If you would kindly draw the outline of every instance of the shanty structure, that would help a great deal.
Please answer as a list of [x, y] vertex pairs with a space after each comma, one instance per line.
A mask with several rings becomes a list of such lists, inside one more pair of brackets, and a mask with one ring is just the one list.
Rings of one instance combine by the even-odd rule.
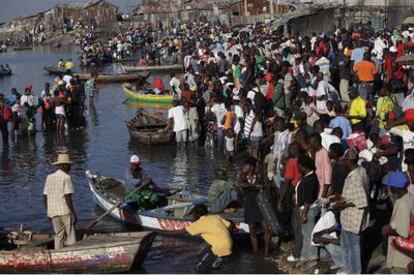
[[284, 0], [284, 2], [289, 3], [295, 8], [281, 17], [278, 23], [285, 26], [291, 31], [297, 31], [304, 34], [308, 34], [312, 32], [326, 32], [333, 31], [338, 28], [346, 28], [355, 27], [357, 28], [369, 26], [375, 30], [386, 28], [391, 28], [400, 27], [406, 17], [414, 14], [414, 6], [412, 0]]
[[117, 21], [118, 11], [118, 7], [108, 1], [102, 0], [94, 0], [84, 3], [77, 3], [56, 5], [56, 6], [48, 10], [27, 16], [21, 16], [13, 18], [6, 26], [11, 30], [27, 29], [29, 31], [39, 24], [43, 24], [47, 28], [53, 25], [57, 27], [69, 20], [76, 22], [80, 21], [87, 25], [91, 24], [93, 22], [94, 25], [98, 26]]

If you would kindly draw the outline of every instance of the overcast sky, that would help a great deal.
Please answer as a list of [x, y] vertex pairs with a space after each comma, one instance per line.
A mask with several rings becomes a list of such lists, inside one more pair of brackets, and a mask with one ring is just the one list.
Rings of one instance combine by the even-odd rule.
[[[33, 14], [34, 13], [46, 10], [52, 7], [58, 3], [70, 3], [87, 2], [87, 0], [24, 0], [0, 0], [1, 7], [0, 10], [0, 22], [7, 22], [12, 18], [16, 16]], [[122, 11], [126, 11], [131, 6], [136, 6], [139, 0], [107, 0], [119, 6]]]

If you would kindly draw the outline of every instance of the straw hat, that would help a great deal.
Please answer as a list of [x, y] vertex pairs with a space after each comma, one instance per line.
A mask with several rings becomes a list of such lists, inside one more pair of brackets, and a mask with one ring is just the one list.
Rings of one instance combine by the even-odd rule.
[[51, 164], [54, 165], [66, 164], [70, 164], [74, 163], [70, 160], [70, 156], [67, 154], [59, 154], [58, 157], [57, 161]]

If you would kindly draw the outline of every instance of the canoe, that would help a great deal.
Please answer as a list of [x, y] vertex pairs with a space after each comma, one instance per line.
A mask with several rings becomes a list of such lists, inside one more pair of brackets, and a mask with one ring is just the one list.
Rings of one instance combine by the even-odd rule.
[[86, 235], [83, 239], [70, 246], [67, 246], [61, 249], [49, 249], [46, 244], [50, 245], [54, 242], [38, 242], [38, 245], [28, 246], [9, 250], [0, 250], [0, 272], [5, 273], [111, 273], [126, 272], [141, 265], [145, 259], [147, 254], [151, 247], [155, 237], [155, 233], [145, 232], [131, 232], [129, 233], [118, 233]]
[[159, 95], [153, 94], [146, 94], [145, 95], [144, 90], [140, 92], [138, 91], [132, 90], [130, 85], [128, 83], [124, 83], [122, 86], [125, 94], [128, 100], [136, 101], [140, 103], [149, 104], [170, 105], [171, 105], [173, 100], [173, 96], [168, 94]]
[[[110, 213], [112, 217], [123, 223], [140, 225], [145, 228], [160, 231], [172, 231], [184, 229], [194, 221], [192, 217], [188, 215], [192, 208], [197, 204], [202, 203], [206, 204], [208, 200], [207, 196], [193, 194], [183, 191], [178, 194], [172, 195], [167, 197], [168, 201], [168, 205], [154, 209], [146, 210], [137, 210], [128, 202], [116, 208]], [[89, 179], [89, 186], [96, 204], [101, 207], [105, 212], [114, 207], [119, 200], [114, 198], [119, 191], [112, 191], [111, 188], [107, 189], [97, 188], [93, 178], [97, 175], [86, 172]], [[249, 233], [248, 224], [244, 223], [243, 209], [239, 209], [234, 213], [221, 213], [220, 216], [235, 223], [235, 230], [231, 234], [245, 234]]]
[[184, 67], [180, 64], [175, 64], [171, 65], [153, 66], [129, 66], [121, 65], [122, 70], [127, 73], [128, 72], [136, 72], [153, 71], [157, 72], [166, 71], [176, 71], [184, 69], [182, 68]]
[[148, 114], [140, 114], [134, 118], [126, 123], [128, 130], [131, 137], [138, 142], [149, 145], [155, 145], [166, 144], [171, 142], [171, 132], [158, 132], [167, 126], [167, 121], [162, 119], [147, 115]]
[[[86, 170], [86, 175], [88, 179], [88, 184], [96, 204], [106, 211], [112, 208], [121, 201], [125, 202], [122, 205], [112, 210], [109, 214], [117, 220], [127, 224], [139, 224], [135, 218], [135, 212], [139, 207], [135, 201], [124, 201], [124, 196], [126, 188], [125, 183], [117, 179], [104, 177]], [[159, 201], [155, 207], [159, 207], [167, 205], [167, 198], [176, 190], [167, 190], [163, 189], [156, 193], [159, 197]]]
[[16, 47], [12, 48], [14, 52], [15, 51], [20, 51], [31, 50], [34, 48], [31, 46], [22, 46], [20, 47]]
[[12, 75], [12, 71], [10, 68], [9, 70], [5, 69], [6, 70], [0, 70], [0, 77], [5, 76], [10, 76]]
[[45, 66], [44, 69], [45, 70], [50, 74], [53, 75], [64, 75], [70, 73], [71, 71], [66, 69], [62, 69], [54, 66]]
[[[142, 75], [138, 74], [99, 74], [95, 80], [97, 82], [119, 82], [132, 81], [136, 81]], [[87, 73], [78, 73], [74, 76], [78, 75], [81, 80], [87, 80], [91, 78], [91, 75]]]

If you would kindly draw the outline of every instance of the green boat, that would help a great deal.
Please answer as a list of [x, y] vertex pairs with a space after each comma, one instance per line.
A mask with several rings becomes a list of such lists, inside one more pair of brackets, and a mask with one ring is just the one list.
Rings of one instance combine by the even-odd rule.
[[153, 94], [147, 94], [143, 91], [145, 90], [139, 91], [133, 90], [130, 84], [126, 83], [125, 82], [122, 86], [127, 99], [141, 104], [158, 105], [168, 106], [172, 104], [173, 98], [173, 96], [169, 94], [163, 94], [159, 95]]

